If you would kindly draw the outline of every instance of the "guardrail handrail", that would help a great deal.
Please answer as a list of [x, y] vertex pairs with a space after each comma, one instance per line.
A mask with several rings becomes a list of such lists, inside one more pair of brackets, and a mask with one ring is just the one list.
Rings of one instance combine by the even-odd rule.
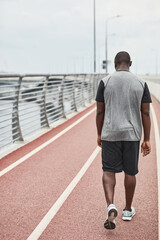
[[86, 106], [92, 102], [95, 98], [96, 89], [99, 81], [105, 74], [0, 74], [0, 149], [7, 145], [11, 144], [16, 141], [23, 141], [26, 136], [42, 128], [51, 126], [56, 121], [62, 118], [66, 118], [67, 115], [72, 112], [77, 111], [82, 107]]

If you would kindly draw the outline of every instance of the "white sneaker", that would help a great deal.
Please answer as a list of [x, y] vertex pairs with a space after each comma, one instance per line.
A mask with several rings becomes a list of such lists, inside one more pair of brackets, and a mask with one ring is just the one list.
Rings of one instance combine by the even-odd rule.
[[118, 213], [118, 212], [115, 205], [114, 204], [110, 204], [107, 208], [107, 215], [106, 220], [104, 224], [104, 227], [107, 229], [115, 229], [116, 225], [115, 218], [117, 217]]
[[123, 209], [122, 218], [124, 221], [131, 221], [133, 216], [136, 214], [134, 207], [131, 207], [131, 211], [130, 211]]

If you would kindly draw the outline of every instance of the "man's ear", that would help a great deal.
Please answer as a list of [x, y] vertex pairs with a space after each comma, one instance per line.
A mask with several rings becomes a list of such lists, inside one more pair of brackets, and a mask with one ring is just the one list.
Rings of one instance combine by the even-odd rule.
[[129, 66], [133, 65], [132, 64], [132, 61], [130, 61]]

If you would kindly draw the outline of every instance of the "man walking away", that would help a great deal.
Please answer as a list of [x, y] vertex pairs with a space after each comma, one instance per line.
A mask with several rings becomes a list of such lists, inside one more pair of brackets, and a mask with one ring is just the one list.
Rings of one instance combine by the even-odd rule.
[[115, 219], [118, 213], [116, 206], [114, 204], [114, 191], [116, 183], [115, 174], [116, 173], [124, 171], [124, 180], [126, 205], [123, 210], [122, 219], [125, 220], [131, 220], [135, 214], [135, 210], [132, 204], [136, 183], [136, 178], [135, 176], [138, 172], [139, 147], [142, 131], [142, 126], [143, 124], [144, 135], [144, 139], [141, 147], [141, 151], [144, 157], [151, 152], [150, 140], [150, 128], [151, 124], [150, 119], [150, 108], [151, 98], [147, 84], [138, 77], [131, 73], [129, 70], [132, 63], [130, 59], [130, 55], [126, 52], [122, 51], [115, 56], [115, 67], [116, 71], [112, 75], [108, 75], [100, 81], [96, 97], [97, 105], [97, 110], [96, 121], [98, 137], [97, 141], [99, 146], [102, 147], [102, 161], [103, 177], [102, 177], [105, 196], [107, 204], [107, 216], [104, 225], [105, 229], [114, 229], [116, 226]]

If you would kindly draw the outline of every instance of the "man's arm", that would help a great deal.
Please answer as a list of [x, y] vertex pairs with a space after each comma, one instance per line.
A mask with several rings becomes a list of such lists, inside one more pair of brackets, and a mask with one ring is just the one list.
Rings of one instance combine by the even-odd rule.
[[105, 110], [105, 106], [104, 102], [97, 102], [97, 109], [96, 120], [97, 132], [98, 136], [97, 140], [98, 146], [102, 147], [101, 140], [101, 133], [103, 125], [104, 117]]
[[141, 146], [141, 152], [143, 153], [143, 157], [144, 156], [148, 155], [151, 151], [150, 140], [150, 130], [151, 126], [150, 113], [150, 103], [142, 103], [141, 106], [141, 110], [142, 122], [144, 133], [144, 138], [143, 142]]

